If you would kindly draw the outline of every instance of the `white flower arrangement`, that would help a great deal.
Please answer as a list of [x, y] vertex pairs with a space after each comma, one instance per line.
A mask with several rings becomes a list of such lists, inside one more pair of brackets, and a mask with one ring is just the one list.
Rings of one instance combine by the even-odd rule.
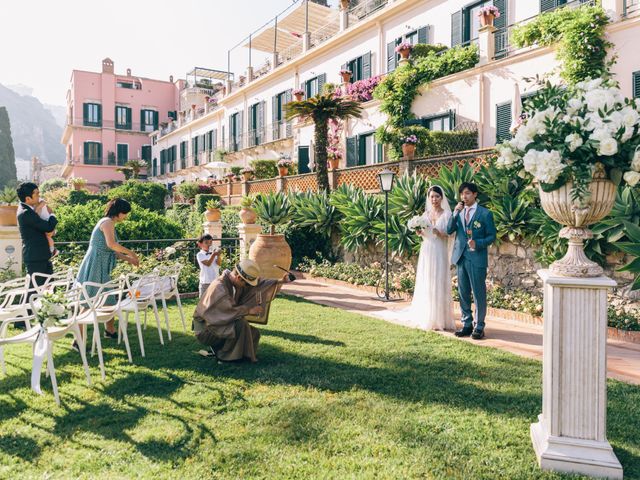
[[177, 251], [175, 247], [169, 246], [170, 247], [166, 247], [164, 251], [166, 257], [170, 257], [176, 254]]
[[426, 232], [431, 226], [427, 218], [420, 216], [414, 216], [408, 221], [407, 226], [411, 231], [421, 230]]
[[497, 167], [517, 170], [520, 175], [533, 177], [545, 192], [556, 190], [568, 182], [572, 182], [572, 196], [574, 200], [583, 201], [589, 196], [589, 186], [597, 163], [603, 164], [608, 177], [618, 185], [622, 180], [632, 186], [640, 182], [640, 156], [637, 152], [640, 141], [640, 121], [639, 102], [624, 98], [616, 83], [610, 80], [600, 78], [577, 83], [574, 87], [564, 88], [547, 84], [532, 101], [533, 109], [528, 112], [528, 117], [517, 130], [514, 137], [498, 147]]
[[61, 294], [47, 292], [40, 298], [40, 307], [37, 312], [36, 317], [39, 323], [45, 328], [53, 327], [59, 323], [62, 319], [67, 318], [70, 314], [70, 309], [68, 300]]

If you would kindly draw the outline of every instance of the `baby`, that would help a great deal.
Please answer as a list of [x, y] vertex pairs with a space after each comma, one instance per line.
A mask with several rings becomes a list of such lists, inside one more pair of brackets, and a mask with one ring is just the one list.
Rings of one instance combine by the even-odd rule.
[[[51, 254], [52, 258], [58, 255], [58, 251], [55, 246], [53, 237], [56, 233], [55, 229], [53, 232], [45, 233]], [[43, 220], [47, 221], [51, 214], [46, 205], [40, 209], [39, 215]]]

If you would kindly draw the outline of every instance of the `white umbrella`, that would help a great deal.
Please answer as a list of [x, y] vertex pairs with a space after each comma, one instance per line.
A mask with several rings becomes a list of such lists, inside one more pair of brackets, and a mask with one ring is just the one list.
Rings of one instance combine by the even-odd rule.
[[228, 169], [232, 166], [231, 165], [225, 162], [219, 161], [213, 161], [215, 162], [210, 162], [204, 165], [208, 169], [217, 169], [215, 170], [224, 169]]
[[513, 95], [511, 105], [511, 111], [512, 121], [510, 127], [510, 131], [513, 132], [517, 129], [520, 124], [520, 117], [522, 113], [522, 101], [520, 93], [519, 86], [517, 82], [515, 82], [514, 85]]

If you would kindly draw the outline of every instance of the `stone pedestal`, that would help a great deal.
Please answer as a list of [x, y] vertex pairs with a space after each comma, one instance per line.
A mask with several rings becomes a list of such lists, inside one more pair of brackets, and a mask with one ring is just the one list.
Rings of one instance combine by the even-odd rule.
[[339, 15], [339, 27], [340, 31], [343, 31], [347, 29], [349, 25], [348, 14], [348, 10], [346, 9], [341, 9]]
[[210, 222], [206, 221], [203, 224], [203, 229], [205, 234], [211, 235], [214, 239], [212, 245], [217, 248], [221, 247], [222, 229], [222, 225], [221, 221]]
[[575, 278], [552, 276], [549, 270], [537, 271], [544, 283], [543, 388], [543, 401], [542, 412], [537, 423], [531, 425], [531, 438], [540, 465], [543, 470], [576, 473], [589, 476], [622, 479], [623, 470], [606, 437], [606, 385], [607, 291], [617, 284], [607, 277]]
[[258, 236], [262, 230], [262, 226], [255, 224], [238, 224], [239, 245], [240, 253], [239, 251], [240, 261], [248, 257], [249, 249]]
[[6, 268], [10, 263], [12, 269], [20, 276], [22, 273], [22, 241], [17, 226], [0, 226], [0, 268]]
[[478, 43], [479, 59], [478, 65], [483, 65], [492, 61], [495, 56], [495, 47], [494, 34], [497, 29], [493, 25], [488, 25], [479, 29]]

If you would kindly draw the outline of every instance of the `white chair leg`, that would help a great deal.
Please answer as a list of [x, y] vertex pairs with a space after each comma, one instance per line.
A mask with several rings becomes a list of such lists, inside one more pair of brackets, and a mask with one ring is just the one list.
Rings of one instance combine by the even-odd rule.
[[87, 379], [87, 383], [91, 386], [91, 381], [90, 372], [87, 361], [86, 354], [86, 346], [83, 340], [82, 341], [82, 336], [79, 327], [76, 325], [73, 331], [76, 342], [79, 348], [85, 374]]
[[132, 363], [132, 356], [128, 336], [126, 319], [124, 322], [120, 317], [118, 320], [119, 329], [118, 327], [119, 336], [123, 338], [129, 362]]
[[139, 316], [139, 312], [137, 309], [135, 312], [135, 319], [137, 331], [139, 339], [140, 348], [142, 357], [145, 357], [144, 343], [143, 338], [142, 330]]
[[170, 342], [171, 340], [171, 335], [169, 322], [168, 311], [165, 298], [163, 294], [161, 301], [162, 300], [163, 311], [164, 315], [167, 332], [167, 335]]
[[50, 377], [55, 400], [58, 406], [60, 404], [59, 395], [58, 391], [57, 380], [55, 374], [55, 369], [53, 359], [53, 342], [49, 341], [47, 347], [47, 354], [48, 358], [47, 363], [47, 371]]
[[101, 345], [100, 334], [100, 330], [99, 325], [94, 325], [94, 341], [96, 345], [101, 373], [102, 380], [105, 380], [106, 376], [105, 374], [105, 370], [103, 358], [103, 354]]
[[151, 303], [156, 321], [161, 344], [164, 346], [164, 343], [159, 314], [155, 300]]
[[174, 293], [176, 300], [176, 301], [180, 315], [183, 327], [183, 330], [186, 334], [186, 324], [185, 320], [184, 313], [182, 306], [179, 292], [176, 290]]

